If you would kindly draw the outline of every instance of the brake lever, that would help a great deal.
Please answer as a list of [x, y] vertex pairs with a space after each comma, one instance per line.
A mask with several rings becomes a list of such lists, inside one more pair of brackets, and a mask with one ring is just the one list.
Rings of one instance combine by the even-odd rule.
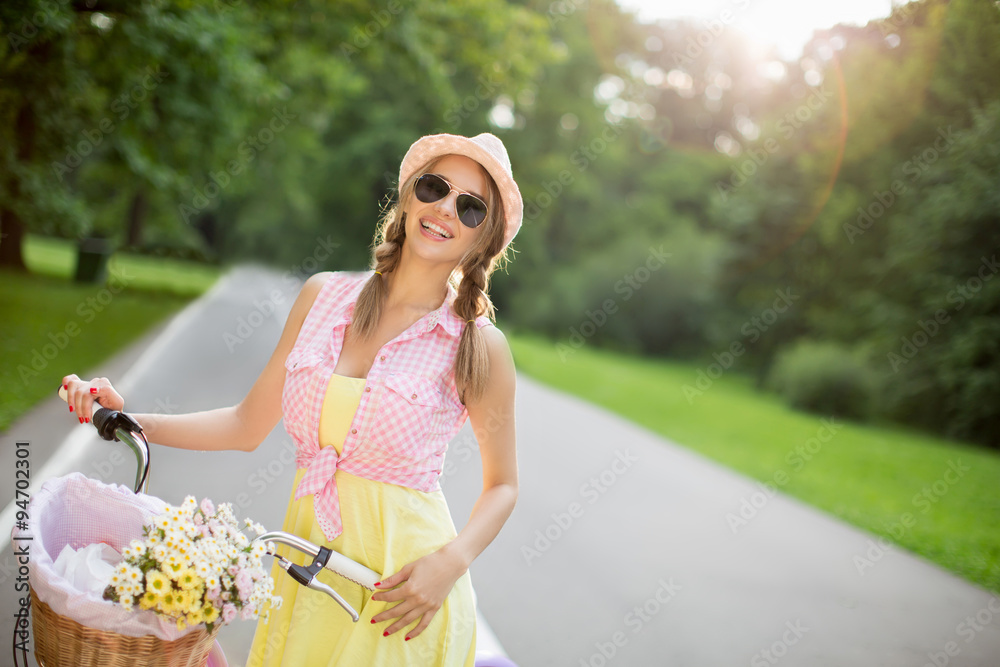
[[[357, 611], [329, 586], [319, 581], [315, 573], [311, 573], [312, 565], [309, 568], [293, 564], [289, 559], [273, 552], [272, 556], [277, 559], [280, 567], [299, 583], [309, 588], [326, 594], [336, 601], [351, 617], [353, 622], [358, 622], [360, 617]], [[314, 560], [314, 566], [318, 563]]]

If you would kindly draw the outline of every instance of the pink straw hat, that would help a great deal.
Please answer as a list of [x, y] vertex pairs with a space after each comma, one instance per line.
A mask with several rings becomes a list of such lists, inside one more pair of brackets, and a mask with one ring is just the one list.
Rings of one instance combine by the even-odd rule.
[[496, 183], [500, 192], [506, 219], [506, 229], [504, 241], [504, 249], [516, 235], [521, 225], [523, 216], [523, 202], [518, 186], [514, 180], [508, 154], [501, 140], [491, 133], [483, 133], [471, 138], [452, 134], [427, 135], [413, 143], [404, 157], [400, 167], [399, 187], [421, 167], [432, 159], [443, 155], [456, 154], [471, 158], [484, 167]]

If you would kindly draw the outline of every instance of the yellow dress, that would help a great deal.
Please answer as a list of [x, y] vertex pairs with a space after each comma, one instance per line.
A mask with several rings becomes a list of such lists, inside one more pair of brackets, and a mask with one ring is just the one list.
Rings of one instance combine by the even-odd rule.
[[[275, 561], [272, 570], [276, 593], [284, 599], [281, 607], [258, 621], [247, 667], [343, 667], [415, 665], [447, 667], [475, 665], [476, 615], [470, 573], [463, 574], [427, 627], [417, 636], [405, 642], [403, 637], [420, 622], [416, 620], [385, 638], [382, 634], [398, 617], [372, 625], [372, 616], [401, 603], [371, 601], [372, 592], [325, 569], [317, 576], [336, 591], [361, 615], [357, 623], [330, 597], [297, 584]], [[338, 469], [336, 475], [344, 532], [328, 543], [315, 519], [312, 495], [296, 500], [293, 495], [306, 469], [299, 469], [294, 480], [290, 500], [282, 530], [338, 551], [387, 577], [411, 562], [449, 543], [457, 533], [442, 491], [428, 493], [398, 485], [365, 479]], [[339, 454], [367, 380], [333, 374], [328, 385], [320, 420], [320, 446], [335, 446]], [[278, 552], [298, 564], [309, 564], [311, 558], [281, 544]]]

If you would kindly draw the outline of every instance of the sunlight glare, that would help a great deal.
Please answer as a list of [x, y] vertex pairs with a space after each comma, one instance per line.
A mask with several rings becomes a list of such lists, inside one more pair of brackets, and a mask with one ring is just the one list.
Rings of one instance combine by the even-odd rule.
[[[707, 27], [713, 25], [741, 31], [762, 46], [773, 46], [784, 60], [794, 60], [800, 56], [804, 45], [811, 39], [814, 30], [829, 28], [839, 23], [864, 25], [871, 20], [888, 16], [892, 6], [891, 0], [839, 0], [835, 3], [814, 2], [795, 0], [710, 0], [700, 3], [693, 3], [687, 0], [616, 0], [624, 10], [636, 13], [639, 21], [652, 22], [661, 19], [674, 19], [689, 18], [696, 26]], [[837, 42], [831, 41], [832, 48], [836, 50], [843, 48], [843, 40], [838, 37]]]

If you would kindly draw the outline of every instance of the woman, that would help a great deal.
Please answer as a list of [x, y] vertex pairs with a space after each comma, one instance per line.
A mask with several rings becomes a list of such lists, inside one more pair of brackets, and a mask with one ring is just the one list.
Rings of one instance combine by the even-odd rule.
[[[332, 548], [384, 574], [375, 593], [324, 571], [319, 576], [357, 609], [362, 619], [354, 625], [331, 599], [298, 585], [274, 567], [276, 590], [285, 602], [259, 621], [248, 665], [473, 665], [475, 654], [475, 606], [468, 566], [497, 535], [513, 509], [518, 491], [514, 416], [515, 368], [505, 336], [491, 323], [494, 310], [487, 293], [489, 279], [521, 225], [523, 206], [505, 147], [496, 136], [486, 133], [470, 138], [447, 134], [426, 136], [411, 145], [400, 167], [398, 204], [388, 210], [379, 225], [370, 272], [324, 272], [308, 278], [294, 304], [274, 354], [247, 396], [237, 406], [184, 415], [134, 415], [152, 443], [194, 450], [231, 449], [253, 451], [281, 419], [298, 447], [298, 468], [283, 529]], [[482, 455], [484, 487], [466, 526], [457, 533], [438, 483], [446, 446], [469, 418]], [[105, 377], [86, 382], [70, 374], [64, 378], [71, 408], [83, 422], [90, 419], [93, 401], [121, 411], [125, 403]], [[305, 560], [297, 551], [283, 552], [298, 564]]]

